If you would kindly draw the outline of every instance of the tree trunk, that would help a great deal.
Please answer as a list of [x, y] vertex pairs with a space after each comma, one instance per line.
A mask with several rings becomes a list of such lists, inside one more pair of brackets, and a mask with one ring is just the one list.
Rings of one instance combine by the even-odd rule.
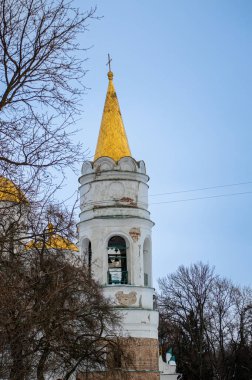
[[49, 354], [49, 350], [47, 347], [43, 352], [39, 361], [37, 369], [37, 380], [45, 380], [44, 376], [46, 360], [47, 360]]
[[23, 361], [23, 357], [22, 346], [19, 341], [15, 341], [15, 342], [11, 344], [11, 349], [12, 365], [10, 375], [10, 379], [8, 380], [24, 380], [25, 378], [25, 370]]

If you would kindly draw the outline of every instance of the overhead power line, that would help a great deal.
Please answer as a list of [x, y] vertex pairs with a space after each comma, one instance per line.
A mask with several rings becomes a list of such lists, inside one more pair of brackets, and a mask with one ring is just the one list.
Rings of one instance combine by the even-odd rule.
[[[174, 200], [165, 201], [157, 202], [152, 202], [148, 204], [150, 205], [156, 205], [161, 204], [176, 203], [192, 201], [208, 199], [217, 198], [230, 197], [234, 196], [243, 195], [252, 194], [252, 191], [246, 191], [248, 192], [243, 192], [231, 193], [223, 194], [208, 196], [197, 197], [193, 198], [189, 198]], [[115, 201], [112, 198], [111, 200], [107, 200], [92, 202], [88, 202], [84, 204], [85, 206], [90, 205], [106, 205], [106, 203]], [[141, 202], [136, 202], [139, 204], [144, 204]]]
[[228, 184], [218, 185], [206, 187], [196, 188], [183, 190], [168, 192], [153, 194], [148, 195], [151, 197], [159, 196], [176, 194], [192, 192], [209, 190], [214, 189], [231, 187], [238, 186], [247, 185], [252, 184], [252, 181], [246, 181], [248, 182], [243, 182]]
[[215, 198], [228, 197], [239, 195], [252, 194], [252, 191], [247, 191], [249, 192], [243, 192], [231, 193], [223, 194], [208, 196], [199, 197], [182, 199], [177, 200], [173, 200], [157, 202], [150, 203], [150, 205], [164, 204], [171, 203], [175, 203], [193, 201], [207, 199]]

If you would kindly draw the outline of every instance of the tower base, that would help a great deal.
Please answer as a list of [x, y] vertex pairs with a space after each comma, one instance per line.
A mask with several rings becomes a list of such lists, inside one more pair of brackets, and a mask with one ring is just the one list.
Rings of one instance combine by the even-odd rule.
[[77, 377], [77, 380], [160, 380], [160, 374], [158, 371], [157, 373], [144, 371], [134, 372], [129, 372], [109, 371], [107, 372], [98, 372], [90, 373], [80, 376]]
[[113, 367], [102, 371], [92, 371], [84, 373], [78, 373], [77, 380], [160, 380], [159, 363], [159, 344], [157, 339], [145, 338], [122, 338], [122, 344], [123, 350], [126, 360], [122, 360], [121, 368], [114, 369]]

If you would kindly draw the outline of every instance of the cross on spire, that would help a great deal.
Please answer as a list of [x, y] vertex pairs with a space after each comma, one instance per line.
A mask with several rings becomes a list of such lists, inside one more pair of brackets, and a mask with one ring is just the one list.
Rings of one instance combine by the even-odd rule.
[[112, 58], [110, 58], [110, 54], [108, 54], [108, 62], [105, 64], [109, 66], [109, 71], [111, 71], [111, 64]]

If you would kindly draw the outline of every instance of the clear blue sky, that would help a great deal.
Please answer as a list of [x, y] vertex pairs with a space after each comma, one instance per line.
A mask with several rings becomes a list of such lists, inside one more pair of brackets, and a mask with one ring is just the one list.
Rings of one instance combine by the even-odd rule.
[[[77, 125], [81, 130], [78, 136], [92, 156], [95, 149], [107, 87], [106, 67], [107, 53], [111, 54], [115, 85], [133, 157], [145, 161], [150, 179], [150, 194], [155, 194], [252, 181], [252, 50], [252, 0], [189, 0], [126, 0], [105, 0], [91, 1], [75, 0], [82, 10], [97, 5], [97, 14], [104, 17], [99, 21], [91, 22], [87, 33], [80, 39], [84, 47], [92, 46], [87, 55], [86, 67], [89, 71], [85, 79], [86, 86], [90, 88], [83, 100], [84, 112]], [[252, 184], [184, 193], [150, 197], [150, 208], [152, 219], [156, 224], [153, 230], [153, 259], [155, 279], [175, 270], [180, 264], [189, 265], [200, 260], [215, 266], [217, 272], [243, 285], [252, 285], [252, 193], [233, 196], [163, 204], [152, 203], [252, 191]], [[76, 188], [78, 179], [71, 177], [68, 187], [70, 192]]]

